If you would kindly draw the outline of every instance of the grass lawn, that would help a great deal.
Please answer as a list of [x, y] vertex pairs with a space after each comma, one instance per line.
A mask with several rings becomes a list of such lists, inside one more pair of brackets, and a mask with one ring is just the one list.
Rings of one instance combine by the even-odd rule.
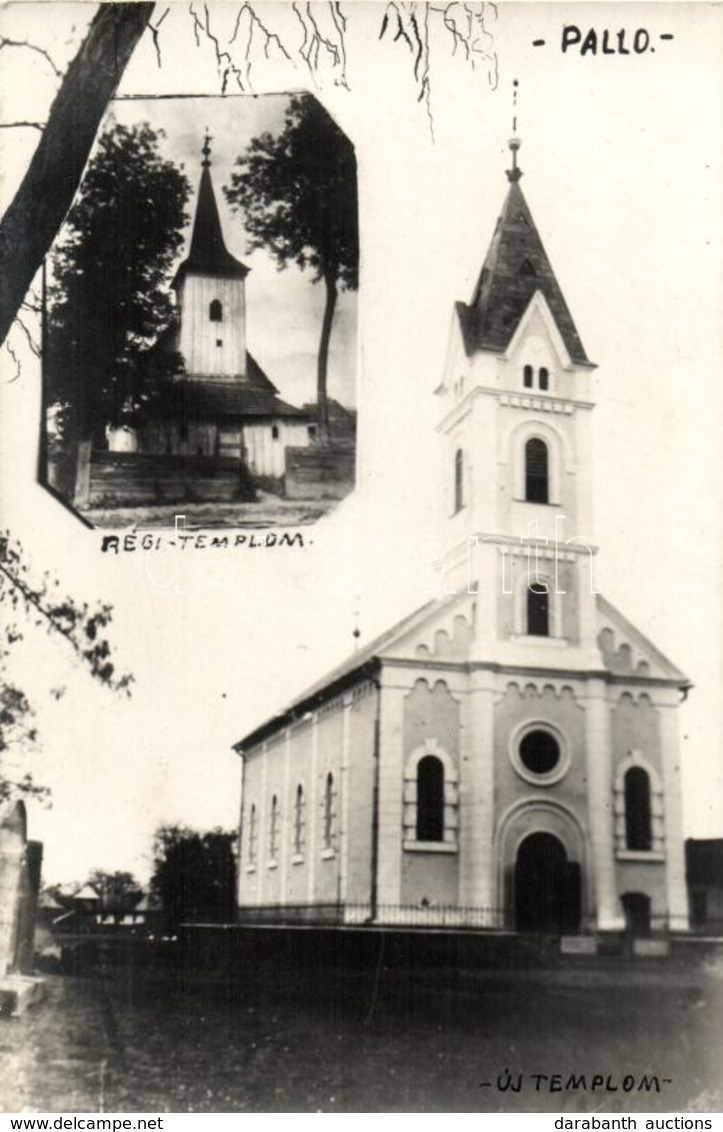
[[[47, 1001], [20, 1018], [0, 1021], [0, 1110], [7, 1112], [382, 1112], [533, 1111], [570, 1112], [721, 1111], [723, 1105], [723, 962], [706, 962], [687, 969], [662, 961], [522, 970], [379, 967], [355, 974], [336, 968], [316, 977], [267, 963], [236, 975], [127, 961], [121, 964], [94, 964], [77, 974], [49, 976]], [[538, 1092], [532, 1074], [584, 1076], [586, 1084], [550, 1093], [546, 1080]], [[498, 1090], [497, 1078], [506, 1071], [524, 1074], [520, 1092]], [[661, 1078], [660, 1092], [637, 1091], [637, 1083], [647, 1073]], [[593, 1075], [609, 1075], [618, 1092], [591, 1088]], [[630, 1093], [619, 1087], [627, 1073], [637, 1082]]]

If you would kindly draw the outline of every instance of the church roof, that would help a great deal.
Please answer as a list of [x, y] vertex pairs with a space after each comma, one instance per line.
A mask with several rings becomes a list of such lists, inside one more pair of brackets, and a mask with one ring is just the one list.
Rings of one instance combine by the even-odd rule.
[[[234, 750], [241, 755], [306, 715], [359, 681], [374, 677], [383, 664], [397, 661], [421, 667], [454, 661], [460, 668], [490, 667], [494, 670], [505, 670], [495, 659], [471, 659], [468, 640], [457, 653], [428, 650], [430, 642], [436, 640], [438, 628], [449, 624], [449, 614], [460, 613], [469, 617], [469, 594], [463, 592], [432, 599], [398, 622], [365, 646], [352, 653], [335, 668], [234, 745]], [[599, 593], [596, 598], [601, 668], [572, 669], [582, 679], [592, 676], [623, 685], [675, 687], [685, 692], [691, 686], [686, 676], [608, 602]], [[559, 654], [548, 669], [539, 669], [554, 676], [556, 668], [568, 672], [564, 655]], [[620, 663], [611, 648], [615, 643], [627, 646], [620, 654]], [[614, 641], [607, 639], [613, 627]]]
[[232, 255], [226, 247], [210, 172], [210, 162], [208, 158], [206, 145], [201, 177], [191, 242], [188, 256], [181, 264], [172, 283], [177, 287], [188, 272], [232, 278], [244, 278], [250, 270]]
[[239, 753], [255, 745], [287, 724], [302, 716], [308, 710], [339, 692], [350, 683], [376, 671], [383, 653], [402, 636], [424, 622], [434, 610], [451, 605], [457, 598], [457, 594], [442, 600], [433, 599], [420, 607], [374, 639], [365, 646], [350, 655], [335, 668], [293, 700], [281, 711], [234, 745], [234, 749]]
[[510, 175], [511, 183], [470, 304], [457, 303], [456, 308], [466, 353], [470, 355], [479, 350], [503, 351], [507, 348], [534, 294], [539, 290], [544, 294], [572, 361], [579, 364], [591, 365], [545, 250], [528, 205], [519, 185], [519, 171], [515, 167]]

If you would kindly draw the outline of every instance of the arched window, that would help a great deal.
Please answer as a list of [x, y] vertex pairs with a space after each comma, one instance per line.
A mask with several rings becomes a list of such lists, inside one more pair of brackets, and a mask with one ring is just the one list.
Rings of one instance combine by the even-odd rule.
[[294, 810], [294, 853], [298, 855], [302, 854], [304, 850], [305, 805], [304, 792], [302, 784], [297, 785]]
[[642, 767], [632, 767], [625, 773], [624, 784], [625, 826], [626, 846], [627, 850], [648, 851], [652, 849], [652, 836], [650, 782], [647, 772]]
[[444, 765], [440, 759], [432, 755], [425, 755], [417, 765], [417, 812], [416, 835], [418, 841], [440, 842], [444, 840]]
[[523, 383], [526, 388], [532, 388], [533, 384], [533, 367], [530, 365], [525, 365], [523, 371]]
[[333, 849], [335, 815], [334, 811], [335, 799], [334, 782], [333, 775], [330, 771], [326, 777], [325, 783], [323, 805], [323, 849]]
[[539, 386], [540, 389], [546, 391], [549, 387], [549, 372], [547, 368], [541, 367], [538, 374]]
[[549, 503], [548, 473], [548, 451], [546, 443], [537, 437], [533, 437], [526, 442], [525, 449], [525, 499], [530, 502], [539, 503]]
[[274, 441], [279, 440], [279, 426], [275, 424], [271, 425], [271, 436]]
[[271, 860], [275, 860], [277, 856], [278, 844], [278, 825], [279, 821], [278, 806], [278, 797], [274, 794], [271, 801], [269, 832], [269, 856]]
[[213, 322], [219, 322], [223, 321], [223, 310], [222, 303], [217, 298], [211, 301], [209, 308], [209, 320]]
[[549, 636], [549, 598], [548, 585], [544, 582], [533, 582], [528, 586], [527, 595], [527, 634], [534, 636]]
[[464, 455], [462, 449], [457, 449], [454, 460], [454, 512], [461, 510], [464, 505]]
[[255, 864], [257, 851], [257, 814], [256, 805], [252, 804], [249, 812], [248, 835], [248, 864], [251, 865]]

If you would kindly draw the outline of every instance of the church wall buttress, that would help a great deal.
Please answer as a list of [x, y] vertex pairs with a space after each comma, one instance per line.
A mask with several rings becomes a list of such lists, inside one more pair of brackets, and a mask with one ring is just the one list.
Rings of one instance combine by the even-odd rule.
[[347, 725], [348, 757], [341, 787], [341, 824], [340, 835], [344, 857], [346, 900], [352, 904], [369, 904], [371, 888], [372, 830], [373, 793], [375, 769], [375, 734], [379, 693], [372, 683], [366, 682], [351, 691]]

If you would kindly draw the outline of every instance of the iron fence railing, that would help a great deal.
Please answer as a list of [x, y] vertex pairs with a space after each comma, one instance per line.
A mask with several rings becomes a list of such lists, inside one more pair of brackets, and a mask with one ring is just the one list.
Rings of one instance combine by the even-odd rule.
[[[451, 904], [379, 904], [346, 902], [323, 904], [281, 904], [257, 906], [242, 906], [239, 910], [239, 921], [278, 924], [290, 923], [331, 924], [361, 927], [395, 927], [473, 930], [566, 936], [582, 936], [595, 934], [598, 929], [595, 914], [584, 914], [577, 919], [549, 916], [535, 920], [530, 916], [518, 916], [509, 908]], [[627, 931], [634, 936], [665, 936], [676, 927], [666, 914], [653, 914], [647, 920], [627, 923]]]

